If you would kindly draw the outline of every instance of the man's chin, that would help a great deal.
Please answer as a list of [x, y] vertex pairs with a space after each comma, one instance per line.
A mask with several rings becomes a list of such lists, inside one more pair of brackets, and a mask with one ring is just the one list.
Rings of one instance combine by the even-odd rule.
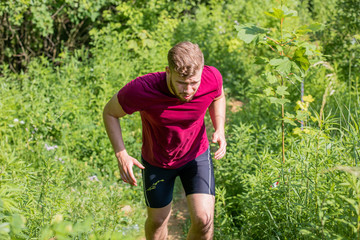
[[181, 96], [182, 97], [178, 97], [178, 99], [182, 102], [186, 103], [191, 101], [193, 98], [193, 96], [189, 97], [190, 98], [185, 98]]

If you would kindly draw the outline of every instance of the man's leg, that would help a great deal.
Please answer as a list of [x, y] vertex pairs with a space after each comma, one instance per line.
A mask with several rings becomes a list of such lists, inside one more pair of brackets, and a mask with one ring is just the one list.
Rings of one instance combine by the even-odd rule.
[[191, 221], [191, 226], [188, 235], [188, 240], [192, 239], [196, 240], [203, 239], [212, 239], [213, 235], [213, 226], [215, 198], [215, 182], [212, 161], [209, 148], [194, 160], [185, 165], [180, 171], [180, 177], [187, 196], [188, 207], [189, 209]]
[[173, 196], [174, 181], [177, 175], [177, 171], [170, 169], [164, 169], [153, 166], [148, 163], [143, 159], [142, 159], [145, 169], [142, 171], [143, 175], [143, 180], [144, 194], [147, 207], [148, 216], [145, 225], [145, 234], [147, 240], [166, 240], [168, 233], [167, 225], [170, 217], [171, 209], [171, 204]]
[[167, 225], [170, 217], [171, 211], [171, 203], [166, 206], [161, 208], [153, 208], [147, 207], [148, 217], [145, 223], [145, 231], [146, 239], [149, 240], [166, 240], [167, 238], [168, 232]]
[[191, 226], [188, 235], [187, 240], [199, 240], [201, 239], [208, 240], [213, 238], [214, 225], [213, 220], [214, 222], [214, 212], [215, 196], [208, 194], [191, 194], [187, 196], [188, 207], [190, 212], [191, 222]]

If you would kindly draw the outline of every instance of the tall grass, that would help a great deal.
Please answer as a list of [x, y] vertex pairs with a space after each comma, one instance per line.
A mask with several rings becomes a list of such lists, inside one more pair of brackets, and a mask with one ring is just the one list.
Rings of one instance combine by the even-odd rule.
[[[102, 107], [109, 96], [103, 96], [107, 83], [100, 81], [102, 73], [92, 70], [91, 62], [78, 60], [76, 54], [86, 57], [87, 53], [80, 50], [74, 55], [63, 59], [64, 66], [53, 70], [46, 59], [34, 60], [29, 67], [28, 73], [18, 75], [7, 73], [0, 80], [1, 104], [0, 113], [0, 159], [1, 173], [0, 210], [1, 214], [0, 235], [2, 239], [49, 239], [55, 236], [59, 239], [72, 239], [76, 238], [95, 239], [118, 239], [124, 236], [132, 238], [143, 235], [142, 227], [145, 215], [141, 188], [132, 188], [119, 182], [116, 162], [110, 150], [111, 146], [105, 137], [101, 116]], [[136, 130], [128, 130], [126, 135], [129, 146], [128, 151], [138, 155], [137, 149], [140, 145], [138, 138], [139, 132], [130, 119], [124, 125], [125, 129], [130, 128]], [[138, 171], [136, 177], [141, 177]]]

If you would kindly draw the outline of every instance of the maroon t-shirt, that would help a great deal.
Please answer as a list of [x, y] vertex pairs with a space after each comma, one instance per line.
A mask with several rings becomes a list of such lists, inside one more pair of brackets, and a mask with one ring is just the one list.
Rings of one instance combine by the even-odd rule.
[[131, 114], [136, 111], [140, 111], [142, 122], [142, 133], [143, 137], [142, 154], [143, 158], [149, 163], [154, 166], [171, 169], [178, 168], [193, 160], [207, 150], [209, 143], [207, 137], [204, 121], [204, 117], [207, 109], [214, 99], [221, 95], [222, 87], [222, 77], [220, 73], [216, 68], [209, 66], [204, 66], [201, 78], [201, 83], [196, 93], [191, 101], [186, 103], [179, 100], [169, 91], [166, 80], [166, 72], [161, 72], [151, 73], [137, 78], [125, 85], [118, 93], [118, 100], [123, 109], [127, 114]]

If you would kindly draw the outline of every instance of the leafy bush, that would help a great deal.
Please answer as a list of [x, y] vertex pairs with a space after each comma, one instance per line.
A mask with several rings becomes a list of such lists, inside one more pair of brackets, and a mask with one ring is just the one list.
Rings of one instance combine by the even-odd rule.
[[116, 1], [109, 0], [93, 1], [72, 1], [62, 0], [60, 1], [1, 1], [0, 6], [1, 32], [2, 36], [0, 42], [0, 64], [8, 64], [13, 71], [17, 72], [24, 69], [31, 59], [36, 56], [45, 56], [53, 61], [64, 48], [73, 49], [89, 43], [89, 30], [102, 22], [101, 14], [104, 9], [111, 8]]

